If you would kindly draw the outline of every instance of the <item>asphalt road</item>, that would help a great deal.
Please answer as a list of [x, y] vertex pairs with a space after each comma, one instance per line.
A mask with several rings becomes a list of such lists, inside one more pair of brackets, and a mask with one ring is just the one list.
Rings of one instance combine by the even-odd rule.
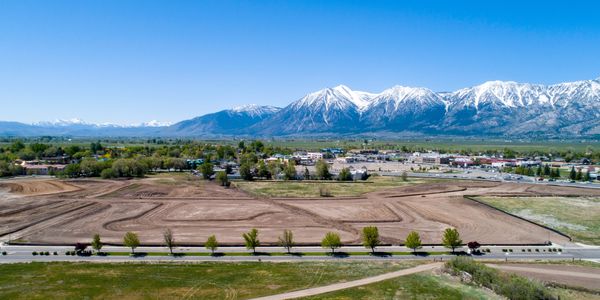
[[[251, 261], [326, 261], [345, 260], [349, 261], [358, 260], [412, 260], [416, 259], [436, 261], [452, 259], [453, 255], [429, 255], [425, 256], [413, 255], [374, 256], [370, 255], [355, 255], [334, 257], [317, 255], [275, 255], [271, 256], [266, 254], [254, 256], [171, 256], [163, 255], [157, 256], [153, 255], [129, 256], [68, 256], [63, 253], [74, 248], [69, 246], [5, 246], [0, 247], [2, 251], [6, 251], [7, 255], [0, 256], [0, 263], [69, 261], [110, 262], [140, 262], [163, 261], [189, 262], [212, 261], [234, 262]], [[563, 252], [545, 252], [541, 250], [553, 247], [530, 247], [521, 246], [517, 247], [482, 247], [492, 249], [491, 253], [471, 256], [476, 259], [504, 260], [508, 261], [519, 260], [600, 260], [600, 247], [594, 247], [584, 248], [580, 247], [562, 248]], [[135, 250], [139, 253], [167, 252], [166, 248], [158, 247], [140, 247]], [[244, 247], [229, 247], [220, 249], [220, 253], [230, 253], [249, 252]], [[315, 247], [297, 247], [292, 251], [301, 252], [326, 252], [327, 250]], [[383, 252], [404, 252], [407, 248], [396, 246], [378, 248], [377, 250]], [[261, 247], [257, 250], [262, 253], [277, 252], [284, 252], [281, 247]], [[196, 248], [187, 247], [175, 249], [175, 253], [196, 252], [207, 252]], [[365, 248], [359, 247], [344, 247], [337, 251], [346, 252], [366, 252]], [[105, 247], [102, 251], [111, 252], [129, 252], [129, 248], [119, 247]], [[32, 255], [32, 251], [47, 251], [52, 253], [48, 256]], [[540, 249], [540, 252], [521, 252], [520, 248]], [[425, 251], [441, 251], [441, 247], [421, 249]], [[505, 253], [501, 251], [505, 248], [513, 249], [513, 253]], [[55, 250], [59, 255], [52, 255]]]
[[[501, 182], [508, 182], [560, 186], [575, 187], [595, 189], [600, 189], [600, 183], [589, 183], [577, 182], [573, 183], [561, 181], [538, 181], [533, 177], [517, 175], [507, 173], [491, 172], [487, 172], [483, 170], [475, 169], [456, 169], [454, 173], [414, 173], [410, 172], [406, 174], [410, 177], [425, 178], [458, 179], [461, 180], [477, 180]], [[401, 176], [403, 172], [377, 172], [383, 176]], [[505, 179], [505, 177], [510, 175], [510, 179]]]

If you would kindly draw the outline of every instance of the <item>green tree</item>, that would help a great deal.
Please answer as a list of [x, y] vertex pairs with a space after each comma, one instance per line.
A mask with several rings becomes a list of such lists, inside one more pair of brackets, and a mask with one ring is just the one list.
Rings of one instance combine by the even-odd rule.
[[369, 227], [364, 227], [362, 231], [362, 236], [363, 244], [366, 248], [370, 248], [372, 253], [374, 253], [376, 247], [380, 245], [381, 243], [379, 236], [378, 229], [377, 227], [373, 226], [367, 226]]
[[309, 180], [310, 178], [310, 173], [307, 167], [305, 167], [303, 177], [304, 180]]
[[576, 180], [577, 174], [575, 170], [574, 166], [573, 166], [570, 171], [569, 178], [572, 180]]
[[109, 168], [102, 170], [100, 174], [101, 178], [105, 179], [109, 179], [118, 177], [118, 172], [117, 172], [112, 168]]
[[584, 181], [589, 181], [591, 180], [590, 173], [589, 169], [588, 169], [583, 178]]
[[169, 248], [169, 251], [172, 256], [173, 253], [173, 248], [176, 247], [175, 239], [172, 231], [168, 228], [163, 231], [163, 239], [167, 248]]
[[328, 232], [322, 240], [321, 245], [323, 248], [327, 248], [331, 249], [332, 253], [332, 255], [335, 251], [335, 249], [337, 249], [341, 247], [341, 240], [339, 234], [334, 232]]
[[227, 175], [225, 171], [220, 171], [216, 173], [216, 179], [218, 183], [222, 186], [229, 186], [229, 180]]
[[458, 232], [457, 229], [451, 228], [446, 228], [443, 234], [442, 243], [446, 248], [448, 248], [452, 249], [453, 254], [455, 250], [455, 249], [461, 245], [462, 241]]
[[342, 169], [338, 175], [338, 180], [341, 181], [351, 181], [353, 180], [352, 175], [349, 169], [347, 168], [342, 168]]
[[295, 245], [294, 244], [293, 234], [291, 230], [284, 229], [282, 236], [278, 238], [280, 246], [285, 248], [286, 249], [288, 254], [291, 252], [291, 248]]
[[72, 178], [79, 177], [81, 173], [80, 166], [81, 165], [76, 163], [74, 164], [69, 164], [64, 168], [63, 172], [64, 176]]
[[406, 181], [408, 180], [408, 176], [406, 171], [403, 171], [401, 175], [401, 177], [402, 181]]
[[538, 166], [536, 170], [536, 176], [543, 176], [543, 170], [541, 165], [538, 165]]
[[284, 179], [287, 180], [292, 180], [296, 179], [297, 173], [295, 168], [295, 164], [293, 161], [289, 161], [284, 170]]
[[258, 162], [258, 172], [257, 176], [263, 178], [267, 179], [271, 179], [271, 174], [264, 161], [262, 160]]
[[250, 164], [249, 163], [245, 163], [241, 165], [239, 170], [241, 178], [247, 181], [251, 181], [253, 180], [253, 176]]
[[581, 181], [583, 178], [584, 177], [581, 169], [580, 168], [577, 172], [576, 176], [576, 180]]
[[413, 250], [413, 254], [417, 249], [421, 248], [422, 244], [419, 234], [415, 231], [413, 231], [409, 233], [405, 241], [405, 246]]
[[319, 160], [316, 164], [316, 174], [317, 178], [324, 180], [330, 179], [331, 178], [331, 174], [329, 172], [329, 166], [326, 161], [322, 160]]
[[218, 246], [218, 242], [215, 235], [210, 235], [212, 236], [209, 236], [205, 244], [205, 248], [209, 250], [211, 250], [211, 254], [214, 255], [214, 252], [217, 250]]
[[101, 241], [100, 236], [99, 234], [95, 234], [93, 237], [91, 244], [92, 248], [99, 253], [103, 246], [103, 244]]
[[140, 244], [140, 242], [137, 234], [133, 232], [128, 232], [124, 235], [123, 242], [126, 247], [132, 248], [131, 249], [133, 255], [136, 247], [137, 248]]
[[210, 162], [206, 161], [199, 167], [201, 173], [202, 173], [203, 178], [206, 180], [210, 179], [210, 178], [214, 173], [214, 166]]
[[21, 140], [17, 140], [13, 142], [10, 148], [10, 150], [12, 153], [16, 153], [24, 149], [25, 149], [25, 145]]
[[546, 176], [551, 176], [551, 170], [548, 164], [546, 164], [545, 163], [544, 168], [543, 174]]
[[260, 246], [260, 242], [258, 238], [258, 230], [254, 228], [249, 231], [249, 232], [242, 235], [245, 241], [245, 245], [247, 249], [252, 250], [254, 255], [256, 252], [256, 247]]

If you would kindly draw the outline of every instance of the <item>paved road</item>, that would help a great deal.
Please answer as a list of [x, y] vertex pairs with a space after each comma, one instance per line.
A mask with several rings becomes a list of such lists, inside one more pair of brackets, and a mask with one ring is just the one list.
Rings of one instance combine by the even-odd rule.
[[355, 287], [365, 285], [412, 274], [430, 270], [441, 267], [442, 263], [433, 263], [431, 264], [421, 265], [416, 267], [397, 271], [374, 276], [352, 281], [334, 284], [313, 288], [291, 292], [258, 298], [253, 299], [255, 300], [278, 300], [291, 299], [312, 296]]
[[[390, 260], [414, 260], [445, 261], [450, 259], [455, 256], [449, 255], [437, 255], [421, 256], [407, 255], [385, 256], [353, 255], [346, 257], [314, 256], [270, 256], [266, 255], [254, 256], [223, 256], [219, 257], [203, 256], [154, 256], [150, 255], [137, 257], [125, 256], [67, 256], [63, 254], [44, 256], [34, 256], [29, 252], [14, 252], [4, 256], [0, 256], [0, 263], [47, 262], [61, 261], [92, 262], [255, 262], [259, 261], [268, 262], [273, 262], [292, 261], [296, 262], [307, 261], [354, 261], [377, 260], [381, 261]], [[471, 256], [475, 259], [480, 260], [497, 260], [512, 261], [535, 260], [577, 260], [584, 259], [589, 260], [600, 259], [600, 251], [595, 250], [574, 254], [569, 253], [557, 254], [552, 253], [528, 254], [508, 254], [494, 253], [478, 256]]]
[[[431, 178], [472, 180], [478, 180], [500, 182], [507, 182], [520, 183], [544, 185], [574, 187], [596, 189], [600, 189], [600, 185], [597, 180], [593, 183], [583, 183], [577, 182], [573, 183], [562, 181], [536, 181], [534, 177], [524, 176], [506, 173], [493, 173], [480, 170], [474, 170], [470, 169], [468, 173], [461, 169], [456, 173], [407, 173], [408, 177]], [[384, 176], [401, 176], [401, 172], [378, 172]], [[512, 179], [505, 179], [506, 176], [510, 176]], [[520, 177], [520, 181], [516, 179]]]

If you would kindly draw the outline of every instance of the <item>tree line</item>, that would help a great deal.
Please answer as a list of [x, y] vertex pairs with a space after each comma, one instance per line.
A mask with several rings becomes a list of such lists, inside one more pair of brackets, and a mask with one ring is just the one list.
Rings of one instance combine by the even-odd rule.
[[[376, 248], [382, 244], [377, 226], [367, 226], [362, 229], [361, 237], [363, 246], [371, 251], [372, 255], [376, 253]], [[441, 243], [444, 247], [451, 249], [452, 253], [463, 244], [462, 240], [458, 231], [454, 228], [447, 228], [444, 231]], [[331, 255], [335, 255], [335, 251], [343, 246], [339, 233], [335, 232], [327, 232], [321, 240], [321, 244], [322, 248], [331, 249]], [[259, 232], [255, 227], [249, 231], [242, 234], [243, 241], [247, 250], [251, 250], [253, 254], [257, 254], [256, 250], [261, 244], [259, 237]], [[293, 232], [286, 228], [278, 238], [278, 245], [284, 248], [288, 254], [291, 254], [292, 248], [296, 245]], [[423, 247], [419, 233], [415, 231], [411, 231], [405, 239], [405, 246], [410, 249], [415, 253]], [[133, 232], [126, 232], [123, 237], [123, 245], [131, 249], [131, 254], [135, 255], [135, 249], [139, 247], [141, 243], [137, 233]], [[163, 240], [164, 246], [168, 248], [171, 255], [173, 255], [173, 249], [177, 247], [177, 243], [173, 231], [168, 228], [163, 231]], [[215, 235], [210, 235], [204, 243], [205, 248], [211, 251], [212, 256], [217, 251], [219, 244]], [[95, 251], [100, 254], [103, 244], [99, 234], [95, 234], [90, 244]], [[467, 244], [470, 249], [475, 250], [481, 246], [476, 242], [470, 242]], [[85, 246], [81, 247], [79, 242], [76, 251], [81, 250], [85, 250]]]

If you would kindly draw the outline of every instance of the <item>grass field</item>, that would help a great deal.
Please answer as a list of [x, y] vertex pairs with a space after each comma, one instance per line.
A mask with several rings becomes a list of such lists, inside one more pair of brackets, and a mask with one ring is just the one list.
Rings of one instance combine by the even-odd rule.
[[500, 209], [558, 230], [571, 236], [574, 241], [591, 244], [600, 245], [600, 197], [478, 197], [477, 199]]
[[213, 263], [169, 264], [157, 263], [153, 264], [133, 263], [114, 264], [96, 263], [36, 263], [0, 265], [0, 299], [184, 299], [244, 299], [281, 293], [288, 291], [324, 285], [337, 282], [352, 280], [415, 266], [421, 263], [414, 261], [403, 262], [325, 262], [261, 263]]
[[480, 288], [463, 284], [451, 277], [446, 275], [434, 275], [430, 273], [422, 273], [397, 278], [363, 286], [301, 299], [305, 300], [328, 299], [344, 300], [359, 299], [369, 300], [384, 299], [491, 299], [503, 299], [493, 293]]
[[[420, 251], [415, 253], [411, 252], [376, 252], [373, 255], [370, 251], [359, 252], [361, 251], [351, 252], [336, 251], [333, 255], [338, 257], [355, 256], [368, 256], [370, 255], [387, 257], [396, 256], [405, 256], [416, 255], [420, 256], [439, 255], [453, 255], [453, 253], [448, 251]], [[332, 256], [331, 252], [296, 252], [292, 251], [289, 255], [287, 252], [258, 252], [254, 253], [250, 252], [217, 252], [213, 256], [253, 256], [257, 257], [266, 256], [291, 256], [295, 257], [300, 256]], [[212, 256], [211, 252], [180, 252], [174, 251], [174, 256]], [[168, 256], [171, 254], [167, 252], [137, 252], [133, 255], [140, 256]], [[132, 255], [131, 252], [106, 252], [105, 255], [116, 256], [128, 256]]]
[[358, 196], [362, 194], [382, 189], [417, 184], [434, 181], [431, 179], [418, 179], [410, 178], [404, 182], [400, 177], [382, 176], [372, 176], [366, 181], [347, 182], [329, 181], [316, 182], [312, 181], [308, 182], [288, 181], [257, 181], [253, 182], [235, 181], [233, 184], [240, 189], [245, 191], [252, 195], [260, 197], [320, 197], [320, 188], [324, 188], [329, 190], [332, 196]]

